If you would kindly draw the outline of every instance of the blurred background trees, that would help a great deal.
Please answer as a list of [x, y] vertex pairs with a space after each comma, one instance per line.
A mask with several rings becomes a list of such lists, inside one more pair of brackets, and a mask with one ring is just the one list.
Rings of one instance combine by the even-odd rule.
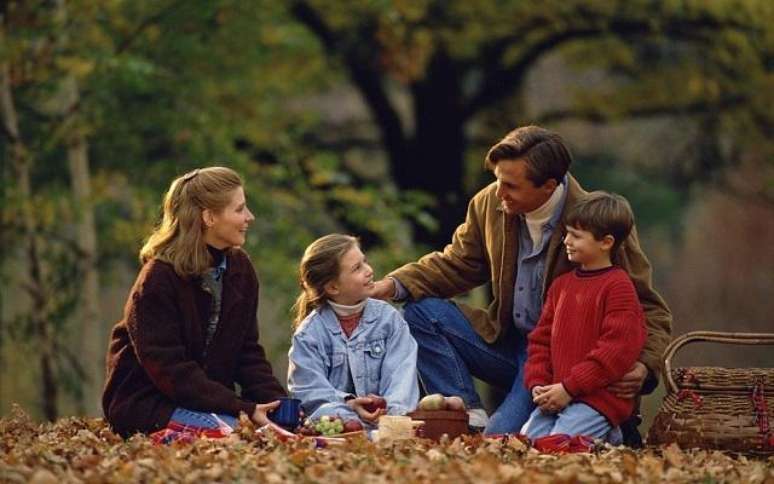
[[[657, 1], [340, 0], [270, 1], [29, 0], [3, 4], [0, 58], [2, 65], [2, 299], [0, 337], [0, 413], [17, 400], [38, 416], [51, 418], [64, 413], [97, 413], [108, 330], [117, 319], [138, 267], [137, 251], [157, 218], [162, 193], [173, 177], [199, 165], [226, 164], [242, 172], [255, 220], [247, 245], [263, 283], [260, 313], [262, 337], [281, 379], [285, 377], [290, 305], [297, 289], [294, 270], [304, 247], [317, 236], [336, 230], [360, 235], [379, 275], [431, 249], [441, 248], [462, 218], [469, 197], [492, 179], [481, 163], [488, 148], [514, 126], [535, 123], [560, 131], [576, 155], [573, 172], [586, 187], [617, 191], [633, 201], [645, 248], [655, 264], [657, 282], [675, 311], [675, 334], [698, 328], [770, 331], [774, 277], [773, 77], [774, 6], [765, 0]], [[720, 356], [727, 363], [772, 364], [771, 353]], [[485, 290], [468, 296], [486, 302]]]

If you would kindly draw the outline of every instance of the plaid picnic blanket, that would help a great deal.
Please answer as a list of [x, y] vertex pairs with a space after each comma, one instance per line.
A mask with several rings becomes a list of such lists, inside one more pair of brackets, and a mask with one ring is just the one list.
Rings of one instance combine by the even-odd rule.
[[234, 429], [223, 422], [218, 428], [211, 428], [201, 427], [172, 420], [170, 420], [166, 427], [153, 433], [149, 436], [154, 443], [167, 445], [176, 442], [190, 443], [198, 438], [204, 437], [209, 438], [223, 438], [233, 433]]

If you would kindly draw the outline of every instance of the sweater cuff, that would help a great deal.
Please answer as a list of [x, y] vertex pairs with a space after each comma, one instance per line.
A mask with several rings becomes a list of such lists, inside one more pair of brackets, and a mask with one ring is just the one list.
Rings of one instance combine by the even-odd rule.
[[561, 381], [561, 382], [566, 392], [574, 398], [581, 393], [581, 389], [577, 381], [571, 377], [569, 377]]
[[337, 390], [335, 390], [335, 394], [336, 398], [337, 401], [346, 403], [346, 401], [352, 398], [356, 397], [357, 396], [350, 393]]
[[561, 382], [561, 384], [566, 392], [575, 400], [576, 394], [575, 392], [570, 390], [565, 382]]
[[239, 400], [236, 405], [237, 409], [234, 416], [238, 419], [240, 412], [243, 412], [251, 419], [256, 407], [256, 404], [247, 401]]

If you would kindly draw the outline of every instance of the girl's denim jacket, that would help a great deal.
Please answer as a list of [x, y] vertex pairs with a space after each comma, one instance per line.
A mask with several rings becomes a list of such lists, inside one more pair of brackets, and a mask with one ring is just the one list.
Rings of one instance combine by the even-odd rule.
[[302, 400], [302, 406], [305, 413], [310, 416], [323, 404], [344, 404], [345, 398], [352, 395], [345, 392], [350, 370], [356, 396], [379, 395], [387, 399], [387, 413], [394, 415], [403, 414], [415, 410], [419, 395], [416, 370], [417, 344], [411, 335], [407, 324], [399, 312], [386, 302], [368, 298], [360, 322], [348, 340], [345, 335], [333, 310], [327, 304], [313, 312], [302, 321], [293, 337], [289, 355], [288, 389], [293, 396]]

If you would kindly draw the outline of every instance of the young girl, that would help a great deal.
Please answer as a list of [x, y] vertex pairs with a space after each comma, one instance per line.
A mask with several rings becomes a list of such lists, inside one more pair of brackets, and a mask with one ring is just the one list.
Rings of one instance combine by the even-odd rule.
[[[280, 403], [274, 400], [286, 394], [275, 377], [259, 343], [256, 317], [258, 290], [258, 280], [247, 254], [239, 248], [245, 243], [246, 229], [255, 218], [247, 207], [240, 177], [231, 168], [211, 167], [192, 171], [173, 181], [164, 199], [162, 221], [140, 252], [142, 267], [126, 304], [123, 318], [113, 329], [107, 356], [107, 380], [103, 395], [103, 408], [106, 419], [122, 436], [168, 428], [218, 429], [224, 423], [234, 425], [240, 412], [244, 412], [260, 425], [268, 423], [267, 414]], [[235, 391], [235, 382], [241, 387], [241, 394]]]
[[[288, 390], [301, 401], [304, 411], [313, 421], [324, 415], [338, 415], [344, 420], [359, 418], [362, 423], [373, 424], [382, 413], [403, 414], [415, 409], [419, 396], [416, 371], [417, 346], [410, 334], [406, 323], [398, 311], [385, 302], [369, 298], [373, 288], [373, 272], [354, 237], [333, 233], [318, 239], [307, 248], [300, 264], [300, 280], [302, 291], [296, 302], [295, 332], [289, 354]], [[378, 395], [386, 399], [386, 409], [371, 409]]]

